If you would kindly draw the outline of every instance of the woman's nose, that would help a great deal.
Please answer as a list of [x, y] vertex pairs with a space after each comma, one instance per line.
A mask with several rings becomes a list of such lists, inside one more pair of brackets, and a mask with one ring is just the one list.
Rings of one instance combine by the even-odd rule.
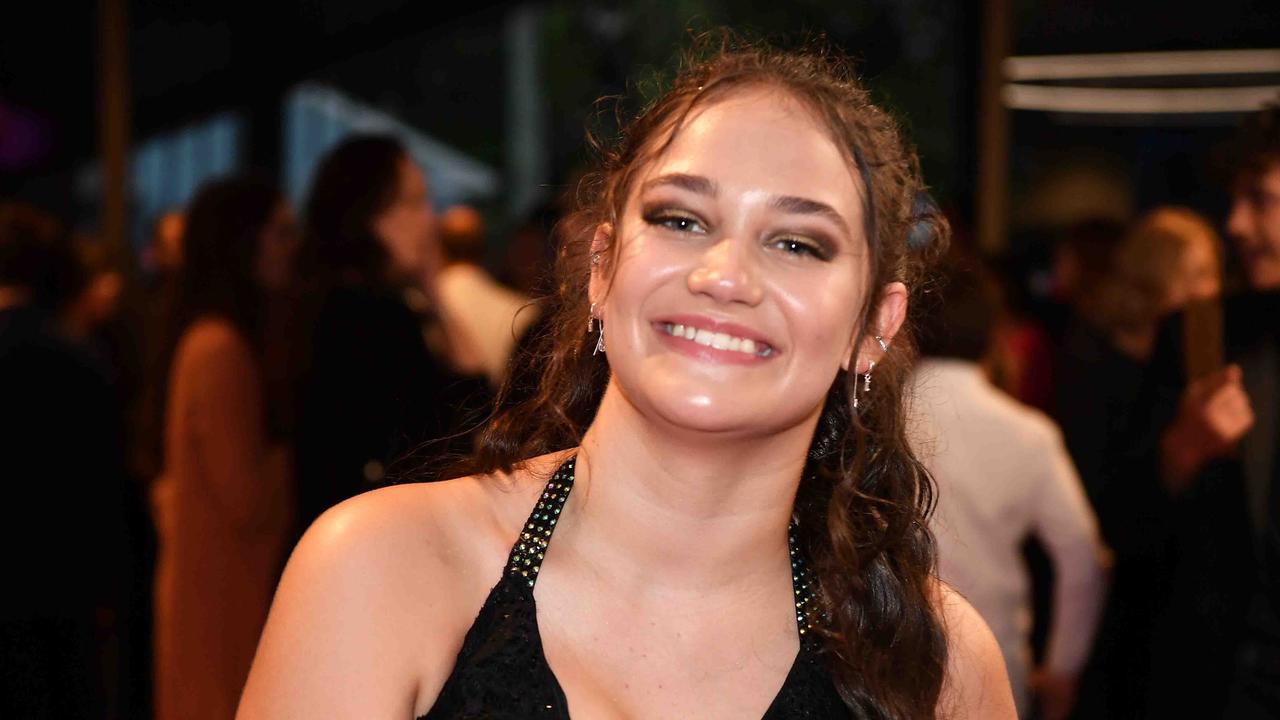
[[690, 291], [696, 294], [704, 294], [721, 303], [740, 302], [749, 305], [756, 305], [762, 300], [763, 292], [754, 258], [746, 244], [733, 238], [725, 238], [710, 247], [698, 258], [698, 262], [688, 275], [688, 286]]

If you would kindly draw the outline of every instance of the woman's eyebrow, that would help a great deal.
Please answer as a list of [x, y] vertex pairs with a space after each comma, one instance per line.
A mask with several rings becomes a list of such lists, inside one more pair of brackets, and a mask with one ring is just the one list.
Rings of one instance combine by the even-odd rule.
[[772, 199], [770, 205], [776, 209], [789, 213], [808, 215], [817, 215], [825, 217], [836, 224], [844, 233], [849, 234], [849, 226], [839, 212], [829, 205], [815, 200], [793, 196], [779, 196]]
[[642, 191], [647, 191], [657, 186], [670, 185], [698, 194], [714, 197], [718, 194], [718, 186], [714, 181], [702, 176], [679, 173], [672, 173], [659, 176], [645, 182], [642, 187]]

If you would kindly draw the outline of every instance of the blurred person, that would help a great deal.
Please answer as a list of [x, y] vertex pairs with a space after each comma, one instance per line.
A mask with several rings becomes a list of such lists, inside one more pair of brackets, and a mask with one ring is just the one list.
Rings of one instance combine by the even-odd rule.
[[124, 284], [124, 275], [101, 240], [86, 236], [73, 238], [77, 280], [74, 291], [62, 313], [62, 325], [72, 337], [88, 342], [104, 329], [120, 313]]
[[141, 390], [142, 396], [132, 412], [135, 435], [130, 449], [131, 465], [139, 477], [151, 481], [162, 472], [163, 418], [164, 397], [167, 391], [162, 378], [167, 377], [172, 341], [169, 313], [177, 301], [183, 253], [182, 246], [186, 223], [186, 213], [180, 209], [171, 209], [161, 214], [152, 221], [147, 243], [139, 258], [140, 280], [128, 297], [128, 312], [137, 340], [135, 344], [144, 381]]
[[[1124, 543], [1122, 536], [1133, 521], [1128, 507], [1114, 499], [1129, 492], [1125, 485], [1132, 482], [1123, 462], [1129, 448], [1125, 435], [1162, 320], [1190, 303], [1216, 297], [1221, 289], [1218, 234], [1205, 218], [1186, 208], [1162, 207], [1150, 211], [1129, 228], [1115, 248], [1110, 270], [1074, 303], [1077, 313], [1071, 318], [1058, 351], [1055, 414], [1108, 543]], [[1151, 581], [1121, 558], [1111, 585], [1103, 624], [1082, 692], [1082, 717], [1127, 716], [1123, 708], [1133, 708], [1134, 667], [1147, 661], [1133, 657], [1149, 648]]]
[[[567, 214], [564, 206], [569, 203], [572, 192], [567, 191], [559, 194], [553, 199], [538, 205], [512, 230], [502, 258], [498, 279], [507, 286], [528, 297], [541, 297], [553, 291], [547, 284], [555, 259], [557, 227], [562, 217]], [[567, 187], [577, 188], [576, 181]]]
[[1218, 234], [1206, 218], [1185, 207], [1160, 207], [1143, 216], [1126, 234], [1113, 254], [1110, 270], [1098, 284], [1076, 302], [1086, 316], [1107, 333], [1112, 344], [1127, 356], [1144, 363], [1151, 355], [1160, 321], [1191, 303], [1218, 297], [1222, 284]]
[[262, 374], [261, 312], [265, 293], [292, 282], [297, 241], [292, 212], [275, 188], [250, 179], [228, 179], [205, 185], [193, 201], [184, 237], [185, 257], [172, 316], [174, 332], [165, 411], [164, 474], [153, 488], [160, 545], [155, 604], [155, 716], [160, 720], [224, 719], [233, 716], [267, 611], [290, 534], [292, 506], [287, 452], [269, 442]]
[[1160, 207], [1140, 218], [1122, 237], [1114, 249], [1109, 269], [1072, 303], [1076, 310], [1066, 329], [1055, 362], [1057, 369], [1054, 415], [1062, 427], [1070, 451], [1096, 509], [1103, 514], [1103, 530], [1107, 535], [1109, 515], [1101, 509], [1106, 484], [1123, 452], [1117, 446], [1141, 384], [1143, 371], [1151, 356], [1161, 321], [1190, 303], [1217, 297], [1221, 291], [1220, 239], [1210, 223], [1192, 210], [1178, 207]]
[[1002, 321], [997, 328], [992, 370], [995, 383], [1019, 401], [1053, 415], [1056, 389], [1061, 385], [1057, 380], [1057, 362], [1065, 335], [1080, 312], [1079, 305], [1095, 293], [1110, 267], [1112, 253], [1124, 231], [1124, 224], [1101, 218], [1077, 222], [1056, 233], [1034, 233], [1023, 241], [1031, 244], [1052, 245], [1051, 266], [1047, 277], [1042, 277], [1044, 271], [1035, 269], [1036, 260], [1029, 257], [1010, 263], [1002, 280], [1008, 300]]
[[0, 716], [8, 718], [109, 718], [113, 713], [112, 699], [118, 679], [110, 661], [121, 608], [121, 575], [125, 565], [124, 476], [119, 407], [108, 376], [99, 363], [61, 329], [57, 314], [66, 306], [74, 265], [65, 227], [58, 219], [24, 205], [0, 203], [0, 427], [0, 476], [7, 480], [0, 508], [0, 540], [7, 587], [0, 599]]
[[174, 209], [163, 213], [154, 220], [148, 242], [142, 253], [141, 260], [142, 269], [153, 278], [175, 277], [183, 263], [183, 238], [185, 234], [186, 216], [182, 210]]
[[[1021, 717], [1030, 717], [1033, 697], [1044, 720], [1063, 720], [1072, 711], [1077, 681], [1091, 648], [1104, 593], [1103, 548], [1095, 519], [1056, 425], [1042, 413], [1009, 397], [991, 383], [982, 366], [990, 360], [999, 313], [998, 290], [978, 267], [954, 257], [942, 279], [939, 301], [920, 326], [921, 361], [912, 376], [909, 433], [913, 447], [938, 484], [937, 504], [930, 523], [938, 542], [939, 577], [965, 596], [988, 623], [1001, 647]], [[1030, 639], [1032, 625], [1031, 580], [1023, 563], [1022, 545], [1032, 535], [1046, 550], [1053, 566], [1053, 608], [1045, 662], [1034, 669]]]
[[540, 390], [532, 400], [493, 419], [465, 477], [368, 492], [327, 512], [304, 536], [286, 570], [238, 715], [243, 720], [315, 716], [459, 718], [677, 717], [732, 718], [1014, 718], [1012, 702], [996, 643], [971, 606], [933, 577], [933, 543], [923, 519], [933, 487], [902, 436], [902, 379], [911, 358], [906, 299], [946, 236], [938, 215], [913, 209], [921, 184], [917, 161], [889, 118], [871, 103], [843, 57], [730, 45], [721, 34], [705, 41], [705, 61], [688, 61], [675, 86], [626, 129], [579, 212], [581, 234], [566, 235], [556, 272], [553, 331], [543, 346]]
[[428, 348], [424, 326], [438, 306], [436, 280], [441, 261], [432, 206], [424, 175], [397, 140], [382, 136], [358, 136], [345, 140], [326, 155], [318, 167], [305, 208], [304, 267], [314, 307], [308, 315], [309, 334], [297, 402], [297, 480], [300, 528], [304, 528], [329, 507], [384, 482], [396, 461], [428, 441], [454, 433], [476, 397], [489, 397], [484, 379], [461, 376]]
[[467, 206], [456, 206], [445, 211], [440, 217], [438, 234], [444, 257], [444, 265], [436, 280], [441, 316], [452, 340], [448, 346], [453, 350], [454, 366], [465, 372], [484, 374], [496, 388], [504, 379], [512, 352], [517, 342], [536, 319], [538, 312], [529, 299], [497, 283], [482, 266], [485, 247], [483, 219], [475, 209]]
[[1247, 291], [1222, 302], [1222, 351], [1227, 367], [1196, 377], [1190, 375], [1187, 343], [1182, 316], [1173, 317], [1162, 327], [1133, 417], [1134, 470], [1120, 488], [1125, 524], [1114, 540], [1122, 565], [1141, 582], [1150, 583], [1150, 638], [1143, 664], [1134, 666], [1141, 717], [1280, 717], [1280, 532], [1277, 528], [1280, 478], [1280, 266], [1280, 107], [1279, 103], [1247, 117], [1236, 139], [1232, 201], [1225, 230], [1242, 264], [1248, 284]]
[[[136, 297], [126, 298], [125, 273], [119, 256], [99, 237], [82, 233], [71, 235], [69, 258], [74, 279], [68, 288], [68, 296], [59, 313], [59, 328], [98, 364], [113, 389], [119, 414], [121, 453], [133, 461], [140, 437], [137, 423], [145, 407], [148, 379], [143, 358], [145, 345]], [[114, 637], [116, 657], [121, 677], [116, 686], [122, 717], [148, 716], [151, 700], [152, 602], [156, 553], [155, 530], [148, 503], [149, 483], [155, 476], [137, 473], [138, 467], [127, 462], [128, 474], [124, 495], [125, 557], [119, 580], [122, 592]]]

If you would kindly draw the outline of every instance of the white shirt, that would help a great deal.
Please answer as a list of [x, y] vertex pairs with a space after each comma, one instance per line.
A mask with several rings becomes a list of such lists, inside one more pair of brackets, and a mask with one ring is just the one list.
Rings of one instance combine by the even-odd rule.
[[964, 595], [988, 623], [1001, 647], [1020, 710], [1025, 710], [1030, 660], [1031, 613], [1028, 574], [1019, 548], [1027, 535], [1035, 535], [1045, 547], [1055, 566], [1054, 606], [1046, 657], [1047, 669], [1054, 674], [1077, 675], [1091, 648], [1104, 595], [1103, 547], [1095, 518], [1056, 424], [1041, 413], [1019, 403], [993, 386], [974, 362], [930, 359], [921, 362], [913, 378], [914, 392], [908, 411], [908, 436], [914, 450], [933, 475], [938, 488], [938, 503], [930, 524], [938, 541], [940, 577]]

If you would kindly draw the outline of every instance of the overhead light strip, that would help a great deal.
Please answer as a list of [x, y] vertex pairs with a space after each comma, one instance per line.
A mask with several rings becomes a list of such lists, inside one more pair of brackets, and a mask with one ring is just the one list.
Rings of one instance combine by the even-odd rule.
[[1015, 81], [1171, 76], [1190, 76], [1270, 73], [1280, 72], [1280, 49], [1255, 49], [1251, 50], [1222, 50], [1072, 55], [1025, 56], [1007, 57], [1002, 64], [1006, 78]]
[[1124, 89], [1047, 86], [1011, 83], [1004, 86], [1002, 95], [1006, 106], [1013, 109], [1077, 113], [1124, 114], [1180, 114], [1246, 112], [1257, 110], [1267, 103], [1280, 101], [1280, 85], [1244, 87], [1179, 89]]

